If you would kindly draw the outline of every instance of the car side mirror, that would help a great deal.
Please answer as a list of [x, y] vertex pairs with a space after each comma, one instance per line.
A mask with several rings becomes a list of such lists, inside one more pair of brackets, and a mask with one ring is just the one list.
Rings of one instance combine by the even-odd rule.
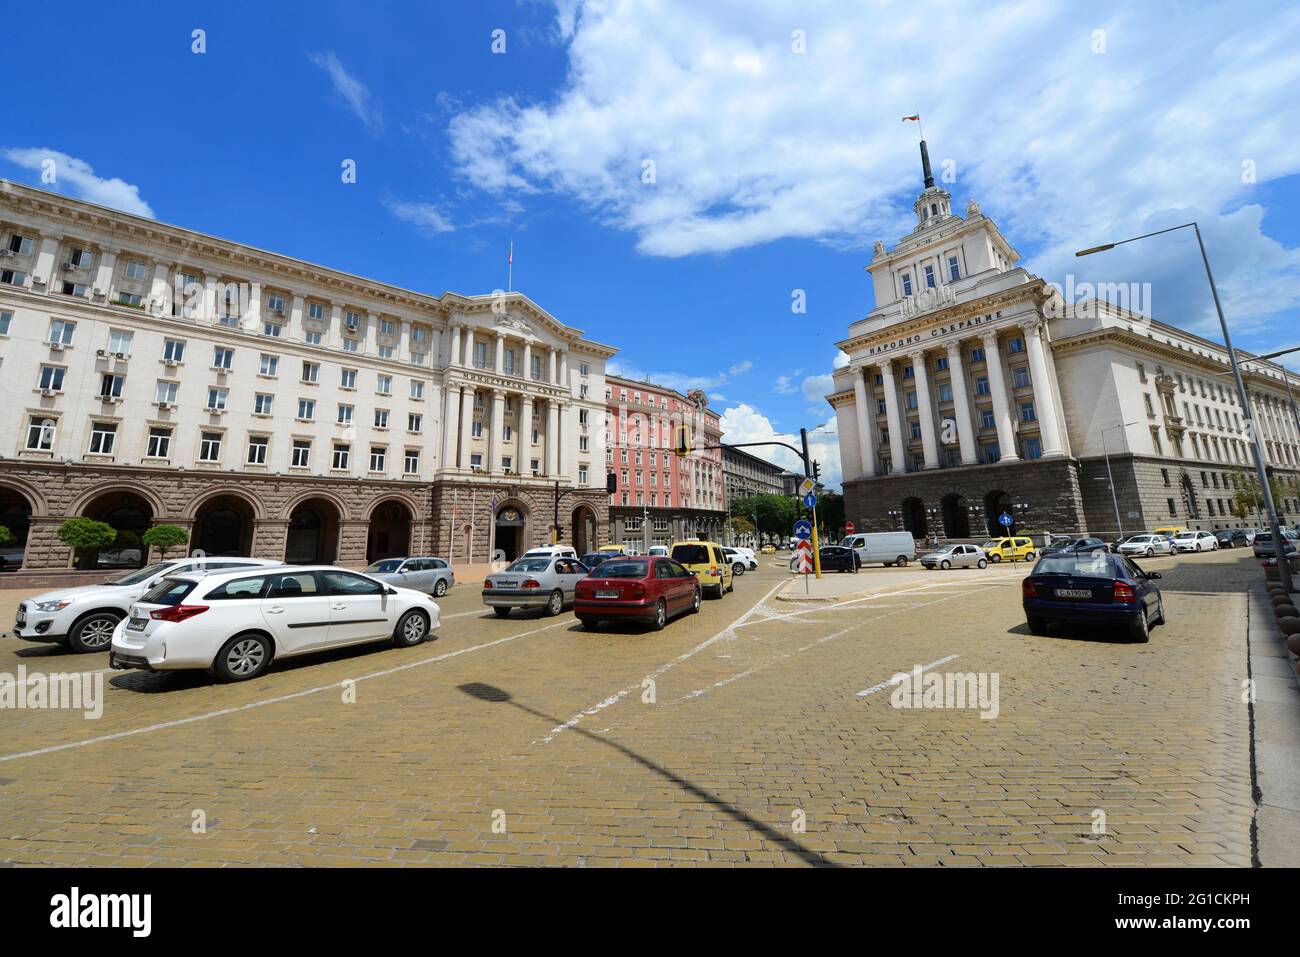
[[399, 594], [395, 588], [390, 587], [385, 590], [385, 594], [390, 596]]

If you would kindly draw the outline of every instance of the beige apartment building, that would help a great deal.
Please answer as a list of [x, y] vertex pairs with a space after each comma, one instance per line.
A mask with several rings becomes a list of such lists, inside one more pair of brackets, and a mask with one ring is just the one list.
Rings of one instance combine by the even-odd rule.
[[85, 516], [107, 521], [121, 532], [115, 545], [82, 561], [91, 567], [140, 563], [139, 535], [152, 525], [173, 524], [190, 531], [189, 547], [211, 553], [356, 564], [391, 555], [435, 554], [459, 563], [513, 555], [558, 533], [564, 541], [591, 548], [607, 539], [604, 471], [605, 362], [615, 351], [556, 319], [521, 293], [427, 295], [0, 180], [0, 368], [7, 408], [0, 420], [0, 523], [12, 529], [26, 569], [70, 568], [74, 556], [54, 534], [66, 517]]

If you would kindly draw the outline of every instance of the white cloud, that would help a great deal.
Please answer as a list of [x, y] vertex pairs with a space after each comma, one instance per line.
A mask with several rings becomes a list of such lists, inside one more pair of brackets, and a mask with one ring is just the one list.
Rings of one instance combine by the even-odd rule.
[[794, 392], [795, 388], [791, 376], [786, 375], [782, 375], [777, 378], [772, 390], [778, 394], [790, 394]]
[[[647, 4], [565, 0], [557, 6], [557, 29], [568, 44], [569, 68], [564, 87], [547, 102], [501, 100], [462, 111], [449, 124], [454, 162], [471, 182], [492, 191], [554, 190], [586, 202], [600, 218], [635, 234], [641, 252], [664, 257], [723, 252], [784, 238], [808, 238], [849, 247], [894, 238], [911, 228], [910, 200], [920, 185], [914, 126], [898, 118], [920, 111], [938, 175], [961, 200], [974, 195], [1014, 240], [1045, 250], [1030, 267], [1053, 279], [1080, 245], [1136, 233], [1164, 212], [1200, 206], [1207, 236], [1222, 232], [1220, 277], [1233, 313], [1255, 317], [1296, 303], [1300, 288], [1295, 252], [1267, 239], [1248, 209], [1260, 192], [1243, 178], [1243, 163], [1254, 162], [1260, 184], [1300, 172], [1300, 56], [1300, 10], [1264, 0], [1198, 8], [1194, 17], [1169, 0], [1138, 5], [1108, 0], [1086, 5], [1009, 0], [856, 5], [808, 0], [793, 18], [786, 3], [707, 5], [678, 0]], [[1138, 268], [1154, 274], [1174, 254], [1191, 291], [1196, 259], [1143, 244]], [[807, 53], [790, 52], [793, 27], [806, 31]], [[1174, 321], [1202, 321], [1206, 311], [1199, 300], [1193, 315], [1167, 316]], [[641, 182], [645, 159], [655, 161], [655, 183]], [[1093, 53], [1097, 29], [1104, 30], [1105, 53]]]
[[[796, 448], [800, 448], [800, 436], [796, 433], [785, 433], [777, 431], [768, 417], [747, 403], [741, 403], [725, 410], [721, 417], [724, 444], [780, 440]], [[822, 481], [828, 488], [839, 489], [842, 482], [836, 423], [833, 417], [827, 422], [808, 431], [810, 457], [818, 462]], [[804, 474], [800, 457], [792, 451], [778, 446], [771, 447], [746, 449], [751, 453], [799, 474]]]
[[836, 353], [833, 360], [833, 369], [839, 369], [848, 365], [850, 358], [846, 352], [837, 349]]
[[712, 390], [731, 381], [752, 369], [752, 362], [744, 360], [731, 366], [725, 371], [721, 371], [712, 375], [702, 375], [671, 371], [647, 372], [631, 365], [626, 360], [614, 359], [606, 364], [607, 374], [637, 381], [648, 381], [684, 393], [693, 389]]
[[429, 234], [444, 233], [454, 231], [456, 227], [449, 217], [435, 204], [424, 202], [408, 202], [396, 200], [385, 200], [384, 204], [395, 217], [416, 226], [422, 231]]
[[350, 111], [359, 118], [372, 133], [379, 133], [383, 127], [383, 117], [377, 102], [366, 85], [347, 71], [333, 51], [308, 53], [308, 59], [327, 73], [331, 80], [335, 91], [342, 99]]
[[[801, 388], [804, 398], [814, 402], [824, 401], [825, 397], [833, 391], [833, 378], [831, 374], [808, 376], [803, 381]], [[829, 406], [825, 406], [823, 412], [829, 412]]]
[[54, 182], [41, 181], [40, 185], [62, 191], [66, 188], [72, 195], [90, 202], [148, 218], [154, 218], [154, 211], [140, 196], [139, 187], [115, 177], [107, 179], [95, 175], [93, 168], [86, 162], [56, 150], [45, 148], [6, 148], [2, 155], [9, 161], [26, 169], [42, 173], [53, 170]]

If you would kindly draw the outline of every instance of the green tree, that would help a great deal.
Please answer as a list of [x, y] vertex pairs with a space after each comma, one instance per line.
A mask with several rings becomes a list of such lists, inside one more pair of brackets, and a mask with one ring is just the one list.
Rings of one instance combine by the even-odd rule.
[[148, 548], [157, 547], [159, 550], [159, 558], [165, 557], [166, 552], [173, 547], [184, 545], [188, 542], [189, 535], [183, 528], [173, 525], [160, 525], [149, 528], [141, 538], [141, 542]]
[[67, 519], [57, 530], [57, 537], [72, 549], [79, 564], [90, 553], [114, 543], [119, 533], [108, 524], [83, 517]]
[[827, 539], [833, 538], [838, 541], [846, 519], [845, 504], [842, 494], [828, 491], [824, 491], [818, 495], [817, 514], [819, 526]]
[[794, 499], [785, 495], [766, 494], [739, 498], [731, 504], [732, 516], [742, 516], [752, 521], [761, 540], [783, 539], [789, 536], [792, 526], [800, 511], [800, 507]]
[[[1265, 511], [1265, 503], [1261, 485], [1256, 476], [1243, 468], [1236, 473], [1236, 483], [1237, 489], [1231, 501], [1230, 513], [1243, 522], [1255, 516], [1263, 517]], [[1275, 503], [1280, 509], [1283, 500], [1293, 496], [1294, 486], [1289, 482], [1270, 475], [1269, 480], [1269, 489]]]
[[0, 545], [4, 545], [12, 543], [15, 539], [15, 537], [7, 526], [0, 525]]

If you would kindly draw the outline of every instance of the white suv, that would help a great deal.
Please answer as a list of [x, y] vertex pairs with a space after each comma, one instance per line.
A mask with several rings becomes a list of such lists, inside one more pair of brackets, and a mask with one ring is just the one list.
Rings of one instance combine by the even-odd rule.
[[1186, 530], [1175, 533], [1171, 542], [1173, 554], [1192, 551], [1197, 552], [1217, 550], [1220, 546], [1217, 538], [1210, 532], [1202, 530]]
[[279, 566], [270, 569], [229, 572], [203, 577], [186, 574], [168, 576], [133, 605], [113, 633], [109, 664], [114, 668], [151, 670], [206, 669], [224, 682], [253, 679], [265, 671], [273, 659], [361, 643], [390, 640], [400, 647], [417, 645], [439, 626], [440, 608], [429, 595], [416, 590], [391, 586], [356, 572], [330, 566]]
[[126, 614], [129, 606], [168, 574], [192, 572], [200, 574], [256, 566], [276, 566], [282, 562], [242, 557], [190, 557], [162, 561], [101, 584], [68, 588], [46, 592], [19, 603], [13, 635], [28, 641], [65, 643], [72, 651], [82, 653], [102, 651], [108, 648], [114, 628]]

